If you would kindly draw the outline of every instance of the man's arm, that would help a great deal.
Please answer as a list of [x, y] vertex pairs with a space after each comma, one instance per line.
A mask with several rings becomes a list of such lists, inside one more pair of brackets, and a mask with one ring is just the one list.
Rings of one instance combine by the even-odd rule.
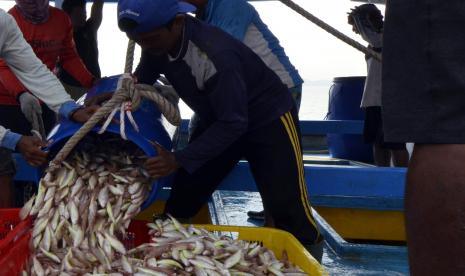
[[366, 19], [364, 20], [358, 16], [354, 16], [354, 23], [357, 29], [364, 40], [368, 42], [371, 46], [376, 48], [380, 48], [382, 47], [383, 39], [382, 33], [376, 31], [368, 24]]
[[94, 77], [87, 69], [78, 54], [75, 45], [73, 37], [73, 31], [70, 19], [66, 16], [63, 16], [63, 24], [66, 24], [67, 28], [67, 34], [64, 40], [63, 48], [60, 54], [60, 61], [63, 67], [74, 79], [79, 80], [83, 87], [89, 88], [93, 85]]
[[47, 152], [42, 151], [42, 147], [46, 146], [42, 140], [37, 137], [29, 136], [22, 136], [18, 134], [5, 129], [4, 127], [0, 126], [0, 147], [9, 149], [13, 151], [15, 150], [19, 151], [29, 164], [35, 166], [39, 166], [43, 164], [47, 161]]
[[4, 92], [9, 95], [17, 99], [22, 92], [27, 91], [27, 89], [15, 75], [15, 74], [6, 63], [4, 60], [0, 60], [0, 82], [3, 86], [5, 88]]
[[103, 16], [103, 9], [104, 1], [102, 0], [94, 0], [93, 4], [92, 5], [90, 19], [89, 17], [88, 22], [90, 22], [95, 32], [98, 30], [102, 22]]
[[25, 40], [13, 17], [0, 9], [0, 28], [3, 30], [0, 33], [0, 57], [3, 58], [15, 75], [27, 89], [50, 107], [54, 111], [66, 117], [79, 106], [77, 105], [65, 91], [63, 87], [58, 80], [36, 56], [29, 45]]
[[2, 126], [0, 126], [0, 147], [3, 147], [11, 150], [15, 150], [17, 144], [21, 138], [21, 135], [18, 134], [10, 131], [6, 129]]
[[134, 75], [136, 78], [138, 83], [153, 85], [155, 84], [157, 80], [160, 76], [160, 64], [163, 64], [164, 62], [161, 57], [156, 57], [150, 54], [145, 51], [142, 51], [139, 63], [135, 71], [134, 70]]
[[206, 85], [212, 88], [209, 93], [209, 99], [215, 113], [215, 122], [203, 133], [183, 150], [174, 153], [179, 164], [190, 173], [194, 172], [208, 161], [219, 155], [236, 141], [247, 131], [248, 125], [248, 101], [247, 90], [240, 67], [235, 66], [227, 70], [218, 73], [209, 80]]

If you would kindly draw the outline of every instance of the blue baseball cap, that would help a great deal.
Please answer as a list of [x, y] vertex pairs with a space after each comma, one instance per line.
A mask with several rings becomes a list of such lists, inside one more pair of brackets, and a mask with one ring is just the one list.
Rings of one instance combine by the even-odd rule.
[[[129, 19], [135, 21], [138, 25], [129, 31], [132, 34], [138, 34], [151, 31], [156, 28], [162, 27], [175, 17], [179, 13], [186, 13], [193, 12], [197, 9], [193, 5], [177, 0], [118, 0], [118, 23], [123, 19]], [[122, 31], [128, 32], [128, 30], [124, 30]]]

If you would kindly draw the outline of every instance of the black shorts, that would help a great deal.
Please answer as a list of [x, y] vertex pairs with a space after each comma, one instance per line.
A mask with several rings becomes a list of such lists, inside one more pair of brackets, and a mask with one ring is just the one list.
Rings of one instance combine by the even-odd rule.
[[406, 149], [405, 143], [390, 143], [384, 141], [383, 124], [382, 116], [381, 107], [377, 106], [364, 108], [365, 112], [364, 133], [364, 139], [365, 143], [370, 144], [376, 144], [385, 149], [395, 150], [399, 150]]
[[386, 9], [386, 21], [384, 29], [383, 48], [383, 112], [385, 140], [391, 142], [404, 142], [450, 144], [460, 144], [465, 143], [465, 24], [465, 6], [463, 0], [408, 0], [389, 0]]
[[[238, 139], [221, 153], [191, 174], [181, 167], [175, 174], [170, 197], [167, 202], [165, 211], [176, 217], [185, 219], [193, 217], [209, 199], [217, 187], [243, 157], [248, 161], [253, 176], [263, 200], [265, 209], [270, 213], [277, 228], [289, 231], [305, 246], [313, 244], [318, 241], [320, 236], [311, 211], [303, 170], [302, 156], [299, 121], [296, 108], [268, 124], [248, 132]], [[190, 144], [194, 142], [205, 130], [202, 120], [191, 136]]]

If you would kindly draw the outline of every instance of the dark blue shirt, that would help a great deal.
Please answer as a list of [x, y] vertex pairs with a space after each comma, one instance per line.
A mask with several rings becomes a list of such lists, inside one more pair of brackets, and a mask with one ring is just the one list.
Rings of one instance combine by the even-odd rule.
[[177, 160], [188, 172], [192, 173], [207, 162], [220, 154], [247, 132], [256, 129], [277, 119], [292, 108], [293, 102], [287, 88], [273, 71], [267, 67], [255, 53], [242, 43], [218, 28], [205, 24], [190, 16], [186, 15], [181, 49], [178, 58], [167, 56], [155, 56], [143, 51], [140, 63], [135, 74], [140, 82], [144, 83], [153, 84], [160, 74], [164, 74], [176, 90], [180, 97], [209, 127], [196, 139], [184, 149], [175, 153]]

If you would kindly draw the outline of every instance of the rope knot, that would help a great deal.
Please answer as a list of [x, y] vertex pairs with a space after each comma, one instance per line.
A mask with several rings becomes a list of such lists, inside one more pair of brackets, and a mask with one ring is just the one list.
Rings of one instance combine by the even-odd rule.
[[136, 86], [133, 78], [131, 74], [125, 73], [120, 78], [118, 82], [117, 91], [121, 91], [121, 93], [125, 93], [126, 97], [126, 100], [131, 102], [131, 110], [135, 110], [140, 106], [141, 100], [141, 96], [139, 90]]

